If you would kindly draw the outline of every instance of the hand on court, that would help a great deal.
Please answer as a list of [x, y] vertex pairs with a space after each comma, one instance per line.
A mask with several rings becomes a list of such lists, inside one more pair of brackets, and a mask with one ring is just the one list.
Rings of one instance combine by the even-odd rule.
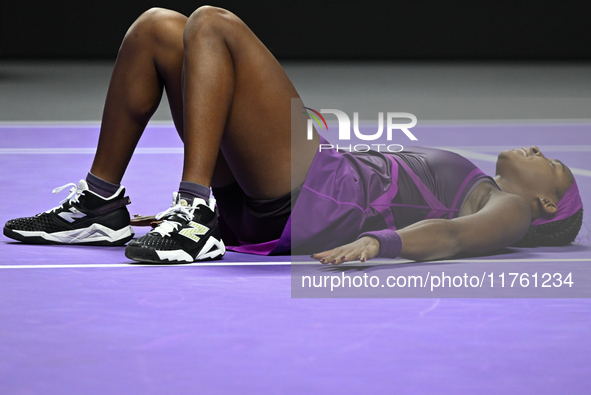
[[157, 226], [158, 224], [162, 222], [162, 221], [157, 220], [155, 216], [146, 216], [137, 214], [133, 214], [135, 215], [130, 219], [130, 224], [133, 226], [152, 226], [153, 228]]
[[331, 250], [311, 255], [311, 257], [320, 261], [321, 263], [326, 264], [330, 263], [336, 265], [345, 262], [357, 260], [364, 262], [377, 256], [380, 248], [378, 240], [372, 237], [365, 236], [351, 243], [335, 248]]

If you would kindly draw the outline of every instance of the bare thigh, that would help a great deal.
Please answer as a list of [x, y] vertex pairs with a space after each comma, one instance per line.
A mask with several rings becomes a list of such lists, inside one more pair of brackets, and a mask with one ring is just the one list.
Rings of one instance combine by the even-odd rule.
[[[201, 41], [213, 36], [221, 35], [231, 56], [233, 75], [233, 89], [230, 107], [228, 111], [220, 146], [223, 158], [219, 158], [212, 185], [219, 186], [225, 182], [223, 174], [225, 164], [244, 191], [250, 196], [257, 198], [271, 198], [283, 195], [291, 190], [293, 185], [297, 185], [304, 181], [316, 151], [318, 136], [313, 140], [305, 140], [306, 117], [297, 110], [297, 119], [291, 120], [291, 99], [299, 100], [299, 95], [279, 63], [271, 53], [246, 25], [238, 17], [227, 11], [212, 7], [202, 7], [190, 17], [185, 30], [185, 38], [189, 29], [202, 36]], [[292, 139], [292, 121], [297, 133], [297, 138]]]

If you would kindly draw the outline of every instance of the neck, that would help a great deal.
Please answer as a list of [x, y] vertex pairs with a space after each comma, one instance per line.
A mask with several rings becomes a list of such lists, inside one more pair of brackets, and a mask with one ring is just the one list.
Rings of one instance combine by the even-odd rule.
[[538, 218], [541, 214], [540, 210], [538, 206], [535, 201], [529, 199], [527, 195], [519, 188], [514, 186], [514, 184], [498, 175], [494, 177], [495, 181], [499, 187], [503, 192], [512, 194], [517, 195], [523, 198], [527, 203], [530, 206], [532, 218], [532, 221]]
[[504, 192], [520, 195], [512, 188], [510, 183], [505, 180], [505, 179], [498, 175], [497, 174], [494, 178], [495, 181], [501, 190]]

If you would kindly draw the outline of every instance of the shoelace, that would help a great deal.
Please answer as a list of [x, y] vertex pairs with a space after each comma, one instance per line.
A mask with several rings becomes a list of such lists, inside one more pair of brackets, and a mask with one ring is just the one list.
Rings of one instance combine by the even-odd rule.
[[[189, 210], [193, 210], [196, 208], [185, 206], [183, 206], [179, 203], [174, 203], [171, 207], [164, 211], [156, 215], [156, 219], [159, 220], [166, 217], [179, 216], [189, 222], [192, 218], [192, 214]], [[183, 225], [178, 222], [170, 220], [164, 220], [160, 225], [151, 231], [158, 233], [162, 236], [169, 236], [171, 232], [175, 231], [179, 227]]]
[[68, 196], [60, 202], [60, 205], [53, 208], [45, 212], [49, 213], [61, 208], [64, 203], [68, 201], [78, 203], [83, 190], [78, 188], [77, 184], [71, 183], [56, 188], [52, 190], [52, 194], [57, 194], [66, 188], [71, 186], [72, 187], [69, 192]]

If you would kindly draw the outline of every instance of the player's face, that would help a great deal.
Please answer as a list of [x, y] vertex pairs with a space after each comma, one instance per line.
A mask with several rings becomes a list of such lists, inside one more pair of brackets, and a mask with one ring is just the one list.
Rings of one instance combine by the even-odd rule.
[[498, 157], [496, 167], [496, 174], [538, 195], [553, 199], [555, 203], [566, 191], [572, 183], [574, 179], [571, 170], [559, 160], [546, 158], [537, 146], [515, 149], [501, 152]]

